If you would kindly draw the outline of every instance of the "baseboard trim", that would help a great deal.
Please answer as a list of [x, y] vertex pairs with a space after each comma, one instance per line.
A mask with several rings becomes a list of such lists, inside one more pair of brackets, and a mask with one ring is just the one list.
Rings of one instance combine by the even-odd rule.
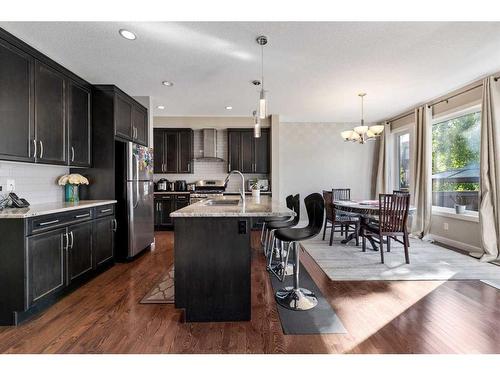
[[458, 241], [437, 235], [433, 234], [429, 234], [428, 237], [430, 240], [442, 243], [446, 245], [454, 247], [458, 249], [472, 253], [483, 253], [482, 249], [476, 246], [475, 246]]

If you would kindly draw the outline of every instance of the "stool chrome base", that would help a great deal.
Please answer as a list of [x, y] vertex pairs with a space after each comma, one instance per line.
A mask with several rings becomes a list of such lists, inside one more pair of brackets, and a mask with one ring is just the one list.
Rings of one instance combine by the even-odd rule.
[[278, 290], [275, 295], [276, 302], [280, 305], [288, 309], [296, 311], [304, 311], [309, 310], [315, 307], [318, 302], [313, 292], [307, 289], [303, 288], [285, 287], [285, 288]]

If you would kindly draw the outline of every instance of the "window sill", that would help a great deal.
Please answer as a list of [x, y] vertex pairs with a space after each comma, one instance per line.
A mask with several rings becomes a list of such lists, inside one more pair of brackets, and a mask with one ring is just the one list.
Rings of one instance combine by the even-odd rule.
[[435, 206], [432, 206], [432, 215], [436, 216], [447, 217], [459, 220], [474, 222], [479, 223], [479, 216], [478, 212], [474, 211], [467, 211], [463, 214], [457, 214], [454, 209]]

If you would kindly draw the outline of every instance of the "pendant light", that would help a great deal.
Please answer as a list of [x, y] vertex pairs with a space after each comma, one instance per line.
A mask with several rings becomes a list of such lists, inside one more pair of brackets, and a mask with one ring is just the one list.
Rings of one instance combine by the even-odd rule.
[[361, 99], [361, 118], [360, 125], [355, 127], [353, 130], [342, 131], [341, 136], [345, 141], [349, 141], [362, 144], [369, 140], [373, 140], [380, 136], [384, 129], [384, 125], [374, 125], [369, 127], [364, 124], [364, 97], [368, 94], [364, 93], [357, 94]]
[[260, 93], [258, 109], [258, 117], [261, 119], [265, 119], [267, 116], [267, 105], [265, 89], [264, 82], [264, 46], [267, 44], [268, 40], [266, 36], [259, 36], [256, 40], [261, 47], [261, 81], [262, 85]]
[[261, 126], [260, 119], [257, 113], [257, 111], [253, 111], [254, 125], [254, 138], [260, 138], [261, 136]]

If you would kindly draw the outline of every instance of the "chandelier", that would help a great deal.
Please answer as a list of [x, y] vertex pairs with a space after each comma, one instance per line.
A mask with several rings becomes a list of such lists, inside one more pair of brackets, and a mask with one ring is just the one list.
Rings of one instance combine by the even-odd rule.
[[341, 136], [345, 141], [349, 141], [357, 143], [363, 144], [370, 140], [373, 140], [380, 136], [384, 129], [384, 125], [378, 125], [368, 126], [364, 125], [364, 97], [368, 94], [364, 93], [357, 94], [361, 99], [361, 118], [360, 125], [351, 130], [342, 131]]

